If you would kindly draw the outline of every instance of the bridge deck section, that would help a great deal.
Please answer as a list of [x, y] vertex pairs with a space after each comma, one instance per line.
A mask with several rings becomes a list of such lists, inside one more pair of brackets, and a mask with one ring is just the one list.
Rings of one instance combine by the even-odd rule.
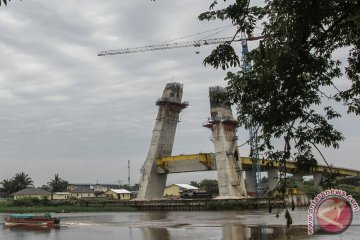
[[[215, 155], [214, 153], [201, 153], [197, 154], [181, 155], [164, 157], [157, 159], [158, 173], [176, 173], [187, 172], [206, 171], [210, 171], [217, 170], [216, 166]], [[318, 165], [316, 169], [314, 169], [308, 174], [317, 173], [328, 173], [333, 172], [338, 174], [342, 176], [360, 176], [360, 171], [358, 170], [335, 166], [331, 166], [331, 171], [328, 166], [324, 165]], [[272, 168], [280, 168], [280, 161], [273, 160], [262, 159], [258, 161], [262, 171], [266, 171]], [[247, 157], [241, 157], [242, 164], [243, 170], [250, 170], [252, 167], [252, 162], [251, 158]], [[291, 161], [286, 161], [286, 167], [290, 173], [297, 169], [295, 162]]]

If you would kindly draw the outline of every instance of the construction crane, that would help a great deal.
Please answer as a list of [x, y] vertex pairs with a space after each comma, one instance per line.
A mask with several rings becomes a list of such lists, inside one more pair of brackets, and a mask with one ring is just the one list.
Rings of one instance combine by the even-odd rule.
[[[242, 58], [243, 62], [242, 66], [244, 74], [248, 73], [251, 69], [251, 63], [247, 60], [247, 56], [249, 52], [247, 42], [262, 39], [265, 37], [263, 36], [250, 36], [246, 37], [226, 37], [184, 42], [166, 43], [150, 45], [142, 47], [128, 48], [108, 50], [102, 51], [98, 53], [98, 56], [104, 56], [122, 54], [126, 54], [142, 52], [170, 49], [190, 47], [199, 47], [205, 45], [220, 44], [222, 43], [235, 41], [236, 42], [241, 41], [242, 45]], [[259, 156], [257, 146], [257, 128], [251, 121], [249, 118], [250, 126], [249, 130], [250, 140], [250, 156], [253, 162], [253, 168], [254, 176], [256, 184], [256, 192], [257, 196], [261, 196], [263, 191], [261, 184], [261, 171], [259, 163]]]
[[178, 48], [193, 47], [199, 47], [205, 45], [219, 44], [222, 43], [234, 41], [252, 41], [264, 38], [261, 36], [257, 37], [250, 37], [246, 38], [234, 37], [236, 38], [231, 37], [217, 38], [185, 42], [165, 43], [145, 46], [143, 47], [128, 48], [108, 50], [102, 51], [98, 53], [98, 56], [104, 56], [122, 54], [127, 54], [140, 52], [153, 51], [161, 50]]
[[[261, 197], [263, 194], [263, 190], [261, 180], [261, 170], [259, 162], [259, 155], [257, 141], [257, 126], [253, 123], [252, 119], [249, 119], [249, 133], [250, 157], [252, 161], [253, 177], [255, 181], [256, 185], [256, 193], [257, 197]], [[242, 41], [242, 63], [243, 73], [246, 74], [250, 72], [251, 68], [251, 62], [249, 61], [247, 56], [249, 53], [247, 42], [248, 41], [245, 37]]]

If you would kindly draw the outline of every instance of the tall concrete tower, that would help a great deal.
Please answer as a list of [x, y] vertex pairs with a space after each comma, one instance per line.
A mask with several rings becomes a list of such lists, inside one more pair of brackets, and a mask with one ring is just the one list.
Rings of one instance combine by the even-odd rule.
[[220, 199], [225, 197], [234, 198], [246, 197], [246, 191], [245, 184], [240, 157], [238, 149], [236, 133], [238, 126], [238, 122], [233, 117], [230, 103], [223, 99], [225, 91], [222, 87], [212, 87], [209, 89], [211, 117], [209, 120], [204, 126], [212, 130], [212, 140], [214, 144], [216, 160]]
[[183, 91], [183, 85], [179, 83], [167, 83], [163, 93], [162, 98], [157, 101], [156, 104], [159, 108], [150, 146], [146, 160], [142, 169], [142, 175], [140, 181], [140, 186], [137, 198], [139, 200], [145, 200], [158, 199], [163, 197], [163, 192], [166, 185], [167, 173], [159, 174], [156, 163], [156, 159], [165, 156], [171, 156], [176, 129], [179, 118], [179, 113], [189, 105], [185, 102], [181, 102]]

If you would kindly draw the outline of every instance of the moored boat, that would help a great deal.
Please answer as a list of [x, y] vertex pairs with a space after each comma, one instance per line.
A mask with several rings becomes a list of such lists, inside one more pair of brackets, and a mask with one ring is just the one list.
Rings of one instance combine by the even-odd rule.
[[60, 218], [57, 218], [51, 217], [50, 213], [46, 213], [41, 215], [25, 214], [12, 214], [6, 217], [4, 217], [5, 222], [5, 226], [10, 227], [16, 227], [14, 226], [23, 227], [35, 227], [50, 228], [59, 227], [60, 225]]

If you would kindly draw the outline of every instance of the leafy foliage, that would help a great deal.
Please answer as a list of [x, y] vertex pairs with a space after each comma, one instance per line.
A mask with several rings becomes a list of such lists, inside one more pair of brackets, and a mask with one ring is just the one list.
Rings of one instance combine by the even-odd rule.
[[10, 193], [13, 193], [29, 187], [33, 187], [33, 180], [28, 175], [23, 172], [19, 172], [21, 173], [16, 173], [16, 175], [12, 178], [10, 180], [8, 179], [4, 179], [1, 183], [3, 187], [3, 191]]
[[360, 194], [360, 193], [359, 189], [355, 186], [347, 184], [339, 184], [339, 189], [345, 190], [348, 195], [357, 196], [359, 196]]
[[224, 70], [230, 67], [235, 67], [240, 65], [240, 61], [234, 50], [230, 44], [231, 43], [226, 43], [228, 44], [223, 44], [219, 45], [216, 49], [213, 50], [210, 56], [206, 57], [204, 61], [209, 64], [216, 68], [220, 67]]
[[196, 181], [190, 181], [190, 185], [195, 187], [200, 188], [200, 184]]
[[54, 192], [62, 192], [66, 191], [66, 189], [68, 184], [69, 183], [58, 176], [60, 175], [56, 174], [55, 173], [54, 179], [53, 179], [49, 182], [48, 183], [49, 186], [51, 191]]
[[13, 179], [12, 178], [13, 184], [13, 191], [16, 192], [29, 187], [33, 187], [33, 180], [28, 175], [23, 172], [19, 172], [21, 173], [17, 173]]
[[[252, 123], [262, 131], [258, 132], [259, 150], [269, 159], [286, 161], [290, 159], [296, 161], [298, 166], [298, 171], [308, 172], [312, 169], [316, 168], [318, 160], [315, 156], [314, 151], [319, 151], [319, 146], [338, 148], [340, 143], [344, 138], [342, 134], [333, 127], [330, 120], [342, 117], [332, 106], [333, 102], [342, 102], [347, 108], [348, 113], [360, 114], [360, 74], [360, 30], [359, 26], [360, 2], [355, 0], [335, 1], [331, 0], [305, 1], [267, 0], [264, 6], [251, 6], [249, 0], [237, 0], [225, 8], [217, 9], [218, 1], [211, 1], [210, 10], [199, 15], [199, 21], [211, 20], [231, 21], [238, 29], [235, 34], [234, 38], [241, 33], [252, 35], [256, 26], [263, 25], [262, 37], [264, 36], [258, 47], [252, 50], [245, 58], [253, 64], [249, 71], [228, 72], [226, 77], [228, 96], [232, 102], [237, 105], [238, 119], [241, 125], [248, 129]], [[219, 45], [204, 61], [204, 64], [223, 69], [239, 65], [239, 59], [232, 46], [233, 41]], [[335, 86], [334, 81], [344, 75], [341, 66], [341, 62], [335, 58], [334, 52], [339, 49], [350, 49], [348, 53], [348, 65], [345, 69], [345, 74], [352, 84], [348, 89], [340, 90]], [[278, 139], [283, 142], [283, 149], [275, 150], [274, 139]], [[334, 87], [333, 97], [323, 92], [324, 87]]]
[[127, 184], [119, 185], [120, 190], [121, 189], [125, 189], [129, 191], [138, 191], [139, 189], [139, 184], [137, 183], [135, 184], [130, 186]]
[[2, 191], [10, 193], [12, 192], [13, 183], [11, 179], [10, 180], [8, 179], [4, 179], [1, 183], [3, 187], [2, 186]]
[[8, 5], [6, 4], [12, 0], [0, 0], [0, 6], [3, 4]]
[[[265, 158], [280, 161], [283, 165], [281, 181], [278, 190], [284, 194], [289, 180], [286, 174], [285, 161], [292, 160], [297, 162], [297, 172], [307, 172], [316, 168], [318, 161], [316, 151], [326, 163], [325, 158], [319, 150], [320, 146], [337, 149], [344, 136], [332, 126], [332, 120], [342, 116], [331, 106], [336, 102], [342, 103], [350, 114], [360, 115], [360, 2], [356, 0], [313, 0], [307, 1], [265, 0], [262, 6], [252, 6], [250, 0], [223, 0], [230, 4], [220, 8], [217, 0], [213, 0], [208, 11], [198, 15], [200, 21], [229, 21], [237, 27], [233, 40], [240, 34], [246, 34], [251, 39], [256, 27], [262, 26], [262, 39], [257, 47], [245, 56], [245, 64], [251, 62], [251, 69], [245, 67], [236, 72], [228, 72], [225, 79], [228, 83], [227, 96], [237, 107], [239, 124], [247, 129], [255, 126], [258, 130], [258, 150]], [[234, 40], [220, 45], [204, 60], [204, 64], [223, 69], [239, 65], [239, 59], [233, 47]], [[347, 53], [347, 67], [341, 68], [342, 62], [336, 57], [339, 50]], [[335, 84], [339, 79], [343, 80], [346, 75], [348, 88], [343, 83], [340, 89]], [[283, 148], [277, 148], [282, 141]]]
[[28, 207], [33, 206], [49, 206], [50, 204], [50, 200], [46, 197], [41, 198], [41, 199], [34, 197], [30, 197], [28, 198], [24, 198], [16, 200], [14, 200], [12, 204], [15, 206], [24, 206]]
[[303, 186], [300, 187], [300, 190], [307, 195], [311, 196], [313, 198], [323, 190], [321, 187], [322, 186], [315, 186], [313, 180], [309, 181], [305, 181]]
[[210, 194], [214, 195], [218, 195], [219, 193], [218, 185], [218, 181], [214, 179], [204, 179], [199, 182], [199, 183], [196, 181], [191, 181], [190, 184], [191, 185], [195, 187], [198, 187], [200, 190], [205, 191]]

